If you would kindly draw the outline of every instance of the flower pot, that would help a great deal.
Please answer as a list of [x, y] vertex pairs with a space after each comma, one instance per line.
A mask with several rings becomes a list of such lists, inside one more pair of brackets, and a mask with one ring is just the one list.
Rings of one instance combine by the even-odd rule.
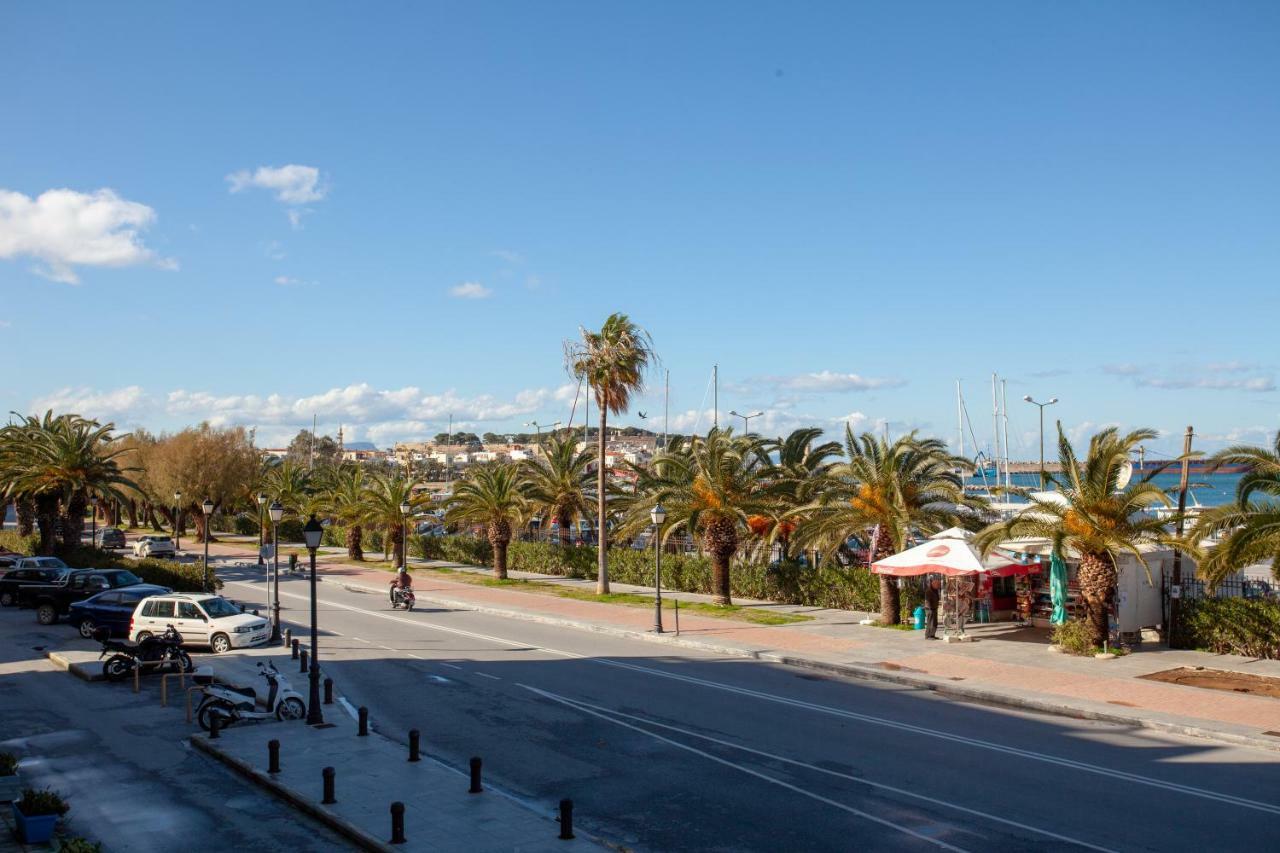
[[57, 814], [49, 815], [27, 816], [22, 813], [17, 804], [13, 802], [12, 809], [15, 819], [19, 840], [28, 844], [46, 843], [51, 840], [58, 818]]

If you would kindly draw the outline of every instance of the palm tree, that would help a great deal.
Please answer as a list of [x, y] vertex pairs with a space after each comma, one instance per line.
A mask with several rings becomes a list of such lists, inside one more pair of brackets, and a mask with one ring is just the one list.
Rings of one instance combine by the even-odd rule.
[[306, 518], [310, 507], [310, 498], [313, 490], [310, 480], [310, 473], [306, 467], [287, 458], [272, 465], [262, 474], [262, 489], [274, 500], [279, 502], [283, 507], [287, 516], [298, 518]]
[[387, 540], [392, 544], [392, 555], [396, 565], [406, 565], [404, 527], [406, 520], [400, 506], [406, 503], [413, 509], [424, 503], [424, 498], [412, 492], [415, 482], [398, 474], [391, 476], [376, 474], [368, 478], [361, 501], [361, 509], [356, 518], [361, 525], [383, 529]]
[[364, 556], [362, 548], [363, 530], [361, 522], [364, 514], [366, 498], [366, 478], [360, 465], [343, 462], [336, 466], [324, 468], [320, 493], [325, 511], [344, 526], [348, 558], [355, 561], [362, 561]]
[[1216, 587], [1223, 579], [1247, 565], [1258, 562], [1271, 562], [1275, 576], [1280, 577], [1280, 433], [1278, 431], [1271, 447], [1232, 446], [1210, 457], [1213, 464], [1247, 464], [1250, 470], [1239, 481], [1234, 502], [1203, 512], [1187, 537], [1194, 544], [1206, 538], [1222, 538], [1198, 561], [1197, 572], [1211, 587]]
[[1011, 519], [989, 525], [975, 537], [975, 545], [985, 553], [1011, 538], [1046, 538], [1060, 555], [1070, 550], [1079, 556], [1078, 582], [1094, 645], [1102, 646], [1107, 638], [1109, 608], [1117, 586], [1117, 556], [1122, 553], [1132, 554], [1152, 578], [1142, 550], [1151, 546], [1176, 547], [1179, 543], [1166, 528], [1167, 522], [1149, 512], [1155, 505], [1171, 506], [1169, 495], [1149, 481], [1152, 473], [1120, 489], [1120, 480], [1137, 445], [1157, 437], [1157, 431], [1143, 428], [1121, 436], [1114, 426], [1093, 436], [1085, 461], [1080, 461], [1058, 422], [1058, 442], [1061, 473], [1048, 475], [1056, 488], [1055, 497], [1038, 497], [1029, 490], [1013, 490], [1026, 496], [1030, 504]]
[[530, 503], [522, 492], [521, 467], [509, 461], [479, 465], [469, 470], [465, 479], [457, 483], [446, 507], [446, 522], [452, 524], [485, 524], [487, 539], [493, 548], [494, 574], [497, 579], [507, 579], [507, 554], [514, 527], [522, 523], [528, 514]]
[[[819, 548], [828, 560], [853, 536], [869, 542], [869, 564], [904, 549], [916, 533], [931, 533], [973, 518], [980, 510], [964, 493], [962, 481], [955, 471], [957, 462], [941, 440], [919, 438], [913, 431], [891, 442], [869, 431], [856, 436], [846, 424], [844, 448], [847, 460], [830, 468], [815, 499], [793, 513], [802, 520], [794, 536], [803, 546]], [[900, 590], [892, 578], [880, 577], [880, 620], [883, 625], [900, 623]]]
[[586, 449], [579, 450], [572, 431], [552, 436], [546, 444], [540, 458], [525, 461], [521, 471], [525, 484], [525, 492], [533, 510], [557, 522], [561, 544], [569, 546], [572, 526], [576, 519], [589, 517], [590, 503], [586, 490], [590, 478], [589, 467], [593, 456]]
[[606, 501], [607, 475], [606, 452], [606, 431], [608, 413], [621, 414], [629, 408], [631, 396], [642, 387], [644, 373], [655, 359], [650, 336], [621, 312], [609, 315], [599, 332], [581, 329], [581, 342], [567, 341], [565, 345], [566, 367], [574, 377], [586, 382], [595, 394], [600, 418], [597, 463], [598, 594], [607, 594], [609, 590], [607, 558]]
[[774, 460], [767, 474], [768, 478], [777, 483], [779, 500], [769, 512], [762, 513], [748, 520], [751, 530], [766, 543], [776, 542], [779, 546], [780, 558], [784, 562], [791, 559], [791, 538], [800, 519], [791, 512], [794, 508], [806, 505], [819, 493], [829, 473], [842, 453], [841, 445], [834, 440], [814, 445], [824, 432], [820, 427], [808, 427], [794, 430], [785, 439], [781, 437], [765, 443], [764, 449], [769, 458]]

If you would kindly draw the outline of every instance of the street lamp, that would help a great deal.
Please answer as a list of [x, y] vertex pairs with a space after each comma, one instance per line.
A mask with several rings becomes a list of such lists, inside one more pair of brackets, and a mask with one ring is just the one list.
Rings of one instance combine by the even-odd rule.
[[665, 510], [659, 502], [652, 509], [650, 513], [651, 520], [654, 526], [655, 554], [655, 616], [654, 631], [659, 634], [663, 633], [662, 616], [661, 591], [661, 528], [666, 516]]
[[1047, 476], [1045, 468], [1044, 455], [1044, 408], [1058, 402], [1058, 397], [1050, 398], [1047, 402], [1041, 403], [1034, 400], [1030, 395], [1026, 395], [1023, 399], [1027, 402], [1037, 406], [1039, 410], [1040, 448], [1040, 486], [1041, 490], [1047, 489]]
[[209, 561], [209, 531], [214, 504], [210, 499], [206, 498], [201, 506], [204, 519], [203, 535], [204, 547], [204, 590], [208, 592], [212, 591], [210, 587]]
[[264, 565], [263, 554], [264, 537], [265, 531], [264, 509], [268, 498], [265, 493], [261, 492], [257, 494], [257, 500], [259, 507], [259, 539], [258, 560], [257, 562], [260, 567]]
[[309, 678], [309, 694], [307, 722], [310, 726], [324, 723], [320, 702], [320, 690], [318, 656], [316, 565], [316, 554], [323, 535], [323, 529], [313, 513], [303, 530], [304, 540], [310, 556], [311, 629], [311, 644]]
[[402, 515], [402, 539], [401, 548], [402, 552], [401, 557], [401, 571], [407, 571], [408, 532], [407, 527], [409, 515], [412, 511], [412, 506], [407, 499], [400, 503], [399, 508]]
[[174, 496], [174, 521], [175, 553], [175, 558], [180, 548], [180, 512], [182, 493], [181, 491], [175, 491]]
[[749, 414], [742, 414], [735, 411], [731, 410], [729, 414], [743, 419], [744, 423], [744, 434], [749, 434], [749, 420], [753, 418], [761, 416], [763, 413], [759, 411]]
[[98, 495], [90, 495], [89, 501], [92, 509], [91, 518], [91, 547], [97, 547], [96, 526], [97, 509], [99, 501]]
[[279, 642], [281, 635], [279, 587], [279, 526], [284, 514], [284, 508], [278, 501], [274, 501], [267, 510], [273, 525], [273, 584], [272, 607], [273, 620], [272, 638], [273, 642]]

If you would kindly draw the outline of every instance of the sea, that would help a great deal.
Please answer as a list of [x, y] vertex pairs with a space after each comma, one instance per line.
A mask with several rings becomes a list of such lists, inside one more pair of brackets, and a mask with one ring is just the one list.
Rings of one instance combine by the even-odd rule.
[[[1234, 500], [1235, 491], [1240, 479], [1241, 474], [1190, 474], [1187, 505], [1209, 507], [1230, 503]], [[1177, 500], [1180, 475], [1177, 471], [1159, 473], [1151, 479], [1153, 483], [1168, 493], [1173, 500]], [[1038, 488], [1040, 481], [1038, 472], [1021, 473], [1010, 474], [1012, 485], [1019, 487]], [[971, 493], [981, 493], [985, 485], [983, 478], [979, 476], [966, 479], [966, 485]], [[994, 478], [989, 474], [987, 482], [995, 485]]]

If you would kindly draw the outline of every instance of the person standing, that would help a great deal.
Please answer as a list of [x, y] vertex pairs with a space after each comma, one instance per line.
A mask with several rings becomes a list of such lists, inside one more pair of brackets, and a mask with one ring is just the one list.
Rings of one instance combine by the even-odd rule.
[[936, 576], [930, 579], [925, 593], [926, 615], [926, 621], [925, 640], [937, 640], [938, 609], [940, 602], [940, 581]]

